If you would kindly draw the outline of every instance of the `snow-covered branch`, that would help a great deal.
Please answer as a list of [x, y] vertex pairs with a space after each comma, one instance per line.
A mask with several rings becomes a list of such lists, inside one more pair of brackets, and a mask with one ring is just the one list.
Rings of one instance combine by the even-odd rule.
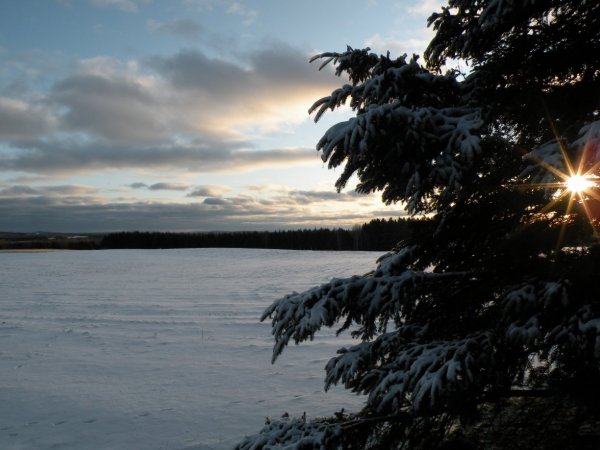
[[264, 312], [261, 321], [272, 316], [272, 332], [275, 338], [273, 362], [292, 339], [296, 343], [313, 338], [316, 332], [323, 326], [333, 327], [343, 316], [349, 316], [357, 323], [367, 324], [375, 321], [378, 316], [384, 315], [388, 317], [392, 315], [390, 308], [399, 309], [404, 301], [408, 299], [406, 290], [430, 275], [424, 273], [405, 270], [401, 275], [380, 277], [374, 276], [358, 276], [342, 279], [334, 279], [327, 283], [302, 293], [294, 293], [276, 301]]
[[320, 449], [324, 450], [332, 448], [329, 442], [340, 435], [342, 431], [340, 424], [332, 423], [324, 419], [320, 420], [306, 421], [305, 418], [282, 418], [281, 420], [269, 421], [258, 434], [247, 437], [235, 447], [238, 450], [291, 450]]
[[410, 404], [416, 412], [425, 409], [436, 409], [445, 403], [449, 395], [467, 391], [472, 384], [481, 386], [483, 382], [482, 378], [493, 361], [493, 346], [490, 333], [481, 333], [461, 339], [442, 341], [428, 341], [420, 337], [426, 329], [409, 327], [381, 335], [374, 342], [366, 342], [340, 351], [340, 355], [330, 360], [327, 366], [327, 386], [342, 381], [346, 387], [354, 391], [369, 394], [367, 406], [380, 414], [398, 412]]
[[358, 172], [360, 180], [358, 191], [369, 192], [382, 189], [384, 199], [389, 202], [405, 201], [409, 212], [415, 212], [432, 209], [434, 205], [426, 205], [433, 196], [450, 197], [460, 190], [466, 172], [470, 171], [481, 151], [480, 142], [481, 117], [478, 109], [452, 107], [442, 109], [430, 107], [408, 108], [399, 101], [387, 104], [371, 105], [355, 117], [331, 127], [317, 145], [317, 149], [322, 151], [322, 159], [329, 162], [329, 167], [336, 167], [346, 161], [346, 169], [337, 182], [338, 188], [342, 188], [354, 172]]
[[329, 282], [301, 293], [293, 293], [276, 301], [264, 311], [261, 320], [272, 317], [272, 333], [275, 339], [272, 362], [273, 363], [292, 339], [296, 344], [314, 337], [315, 333], [324, 326], [331, 327], [337, 324], [340, 320], [345, 319], [341, 331], [357, 323], [361, 328], [354, 334], [360, 334], [365, 340], [377, 331], [385, 329], [390, 320], [398, 327], [402, 322], [405, 308], [410, 309], [419, 299], [418, 291], [429, 284], [464, 277], [463, 272], [436, 273], [403, 269], [394, 274], [389, 271], [400, 258], [395, 260], [392, 255], [382, 260], [378, 269], [371, 274], [341, 279], [334, 279]]

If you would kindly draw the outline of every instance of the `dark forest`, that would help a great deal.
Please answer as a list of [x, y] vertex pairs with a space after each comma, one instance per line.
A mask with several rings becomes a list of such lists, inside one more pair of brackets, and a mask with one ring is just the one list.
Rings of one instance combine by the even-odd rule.
[[408, 218], [394, 219], [375, 219], [363, 225], [358, 225], [351, 229], [332, 229], [322, 228], [294, 230], [221, 232], [165, 232], [130, 231], [82, 236], [61, 234], [41, 233], [32, 234], [10, 233], [0, 234], [0, 249], [10, 250], [45, 249], [89, 250], [94, 249], [138, 249], [181, 248], [251, 248], [301, 250], [385, 251], [392, 248], [401, 241], [411, 237], [417, 228], [423, 228], [428, 221]]

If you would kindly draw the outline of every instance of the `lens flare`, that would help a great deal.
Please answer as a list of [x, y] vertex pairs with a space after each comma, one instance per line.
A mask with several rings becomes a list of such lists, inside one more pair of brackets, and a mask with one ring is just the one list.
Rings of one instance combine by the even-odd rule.
[[579, 175], [573, 175], [568, 177], [565, 183], [567, 189], [571, 192], [579, 194], [595, 186], [595, 184], [592, 180], [585, 176]]
[[[583, 146], [578, 153], [578, 161], [572, 161], [567, 148], [551, 121], [549, 121], [562, 155], [564, 169], [560, 169], [540, 158], [530, 157], [536, 162], [553, 175], [556, 181], [520, 185], [526, 189], [544, 189], [553, 192], [551, 200], [536, 213], [536, 217], [547, 217], [556, 214], [561, 225], [556, 247], [557, 251], [561, 249], [566, 233], [567, 226], [576, 215], [584, 213], [596, 239], [600, 244], [600, 139], [592, 136], [587, 138]], [[564, 203], [565, 208], [563, 212], [556, 210], [560, 203]]]

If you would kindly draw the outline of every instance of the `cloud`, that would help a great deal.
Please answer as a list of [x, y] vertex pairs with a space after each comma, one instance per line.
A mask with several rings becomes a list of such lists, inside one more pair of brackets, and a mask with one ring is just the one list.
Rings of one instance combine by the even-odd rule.
[[206, 185], [208, 186], [198, 186], [191, 192], [186, 197], [218, 197], [222, 194], [231, 190], [232, 189], [226, 186]]
[[66, 111], [61, 118], [64, 126], [67, 130], [75, 132], [85, 132], [115, 142], [133, 141], [138, 142], [158, 140], [167, 137], [167, 125], [157, 113], [159, 103], [150, 90], [139, 81], [117, 76], [105, 76], [93, 73], [83, 73], [70, 76], [55, 85], [50, 95], [49, 100]]
[[31, 187], [22, 185], [17, 185], [6, 188], [0, 189], [0, 196], [5, 197], [21, 196], [30, 195], [37, 195], [40, 193]]
[[174, 183], [160, 182], [149, 185], [142, 182], [136, 182], [126, 185], [132, 189], [146, 189], [152, 191], [159, 191], [163, 190], [172, 191], [184, 191], [194, 189], [185, 196], [188, 197], [218, 197], [222, 194], [231, 190], [228, 186], [215, 185], [195, 186], [188, 183]]
[[185, 145], [176, 145], [170, 144], [151, 146], [113, 145], [100, 142], [53, 140], [21, 142], [16, 152], [0, 152], [0, 170], [6, 170], [47, 174], [67, 174], [137, 168], [172, 170], [184, 170], [195, 173], [212, 172], [231, 172], [252, 170], [265, 167], [315, 162], [315, 152], [311, 149], [285, 149], [255, 150], [239, 149], [240, 143], [221, 140], [200, 138]]
[[99, 191], [94, 187], [82, 185], [55, 185], [53, 186], [47, 186], [39, 187], [38, 190], [43, 193], [49, 193], [58, 195], [69, 196], [79, 196], [96, 194]]
[[237, 63], [217, 58], [210, 58], [198, 50], [182, 50], [170, 57], [157, 57], [150, 61], [153, 67], [168, 79], [175, 88], [193, 89], [210, 93], [215, 89], [214, 95], [220, 99], [234, 99], [239, 95], [256, 96], [294, 86], [301, 88], [319, 89], [328, 88], [338, 84], [332, 76], [328, 77], [328, 71], [319, 72], [315, 66], [308, 64], [309, 55], [294, 47], [281, 43], [270, 43], [267, 47], [248, 53]]
[[246, 127], [274, 127], [279, 123], [298, 122], [307, 119], [307, 109], [314, 100], [331, 91], [339, 82], [328, 70], [319, 72], [307, 62], [309, 56], [298, 49], [282, 44], [273, 43], [262, 49], [248, 53], [237, 62], [210, 57], [197, 50], [183, 50], [171, 56], [152, 58], [144, 62], [143, 71], [138, 61], [121, 62], [111, 58], [99, 57], [82, 61], [77, 71], [55, 84], [48, 100], [60, 111], [65, 111], [61, 118], [65, 127], [72, 132], [85, 132], [113, 142], [146, 142], [163, 140], [176, 135], [208, 134], [240, 137]]
[[147, 187], [150, 190], [157, 191], [157, 190], [180, 191], [184, 191], [189, 189], [191, 185], [186, 183], [171, 183], [161, 182], [159, 183], [155, 183]]
[[182, 50], [173, 56], [167, 57], [157, 57], [150, 61], [153, 67], [169, 80], [174, 88], [187, 90], [194, 89], [200, 92], [213, 93], [220, 96], [229, 88], [235, 91], [225, 97], [241, 93], [245, 88], [242, 82], [251, 72], [231, 62], [216, 58], [210, 58], [200, 51], [194, 50]]
[[147, 23], [147, 28], [152, 32], [187, 38], [196, 38], [202, 31], [202, 27], [195, 20], [185, 19], [177, 19], [166, 22], [161, 22], [153, 20], [149, 20]]
[[[354, 193], [338, 194], [333, 191], [295, 190], [275, 185], [257, 195], [255, 191], [243, 192], [230, 197], [222, 197], [223, 193], [231, 190], [225, 185], [196, 186], [190, 193], [196, 193], [200, 200], [187, 203], [169, 203], [162, 201], [133, 201], [129, 199], [109, 200], [94, 196], [94, 188], [83, 186], [74, 186], [70, 189], [73, 195], [59, 195], [57, 191], [68, 192], [67, 187], [55, 187], [55, 192], [44, 192], [42, 187], [0, 190], [0, 230], [29, 231], [42, 230], [72, 232], [100, 232], [126, 230], [143, 230], [226, 231], [310, 228], [317, 226], [349, 228], [358, 223], [364, 223], [375, 217], [387, 217], [395, 213], [389, 209], [373, 215], [372, 210], [378, 206], [355, 201], [361, 197], [372, 198]], [[140, 188], [147, 189], [155, 183], [131, 183]], [[18, 208], [19, 215], [7, 213]]]
[[28, 104], [24, 101], [0, 97], [0, 145], [0, 170], [11, 170], [41, 174], [71, 174], [78, 171], [90, 172], [118, 169], [166, 169], [203, 172], [251, 170], [261, 167], [315, 161], [315, 151], [302, 149], [254, 148], [253, 140], [278, 127], [306, 120], [308, 107], [314, 100], [331, 91], [338, 83], [330, 72], [320, 73], [307, 62], [307, 55], [299, 49], [282, 44], [271, 43], [260, 50], [247, 53], [236, 62], [213, 58], [194, 50], [184, 50], [167, 57], [157, 57], [147, 61], [121, 61], [105, 56], [82, 60], [71, 73], [56, 82], [48, 93], [39, 93], [37, 103]]
[[56, 120], [47, 109], [40, 107], [28, 104], [22, 100], [0, 97], [0, 139], [13, 140], [31, 138], [45, 134], [53, 130], [56, 126]]
[[314, 200], [321, 201], [328, 201], [332, 200], [337, 201], [356, 201], [357, 198], [361, 197], [365, 197], [365, 195], [359, 194], [354, 191], [347, 193], [339, 193], [335, 191], [310, 191], [302, 190], [300, 191], [292, 191], [288, 194], [294, 198], [301, 198]]
[[100, 7], [104, 7], [115, 8], [123, 11], [130, 12], [137, 12], [139, 8], [139, 3], [144, 3], [148, 0], [92, 0], [92, 3]]
[[191, 9], [202, 12], [214, 10], [217, 6], [223, 8], [227, 14], [239, 16], [242, 20], [242, 23], [247, 26], [253, 24], [259, 15], [256, 10], [249, 8], [240, 1], [224, 0], [183, 0], [183, 5]]
[[[366, 209], [360, 210], [354, 206], [346, 208], [332, 208], [329, 203], [322, 208], [310, 208], [305, 205], [288, 204], [278, 201], [242, 196], [227, 199], [211, 197], [201, 202], [179, 203], [139, 202], [110, 202], [94, 197], [20, 196], [6, 197], [0, 196], [0, 231], [34, 231], [38, 230], [68, 232], [100, 232], [132, 230], [233, 231], [290, 229], [320, 226], [329, 227], [347, 227], [366, 222], [378, 216]], [[389, 217], [394, 211], [385, 210], [380, 217]]]
[[384, 37], [379, 34], [375, 34], [366, 39], [365, 46], [370, 47], [373, 51], [378, 52], [383, 54], [389, 51], [392, 58], [396, 58], [406, 53], [409, 58], [414, 54], [422, 54], [431, 40], [432, 34], [426, 31], [421, 33], [422, 37], [418, 34], [411, 38], [399, 40], [392, 37]]
[[418, 0], [411, 5], [406, 7], [406, 11], [413, 15], [417, 15], [429, 17], [432, 13], [437, 11], [447, 4], [447, 0]]
[[288, 192], [291, 190], [285, 186], [272, 184], [261, 184], [259, 185], [252, 185], [246, 186], [246, 189], [253, 192]]
[[80, 185], [60, 185], [40, 186], [14, 185], [6, 188], [0, 189], [0, 197], [40, 196], [56, 195], [61, 196], [83, 196], [97, 193], [97, 189], [93, 187]]
[[203, 204], [208, 205], [226, 205], [228, 202], [225, 200], [221, 198], [220, 198], [208, 197], [210, 198], [206, 198], [203, 202]]
[[232, 14], [240, 16], [243, 18], [243, 24], [247, 26], [251, 25], [255, 21], [258, 16], [258, 12], [255, 10], [249, 9], [240, 2], [231, 2], [228, 6], [226, 11], [228, 14]]
[[220, 2], [220, 0], [182, 0], [182, 4], [188, 8], [203, 12], [205, 11], [209, 11], [213, 10], [216, 4]]
[[187, 122], [198, 128], [226, 131], [246, 126], [261, 126], [289, 122], [299, 122], [306, 119], [308, 109], [314, 100], [323, 96], [338, 86], [339, 82], [329, 70], [319, 72], [315, 66], [308, 64], [308, 55], [298, 49], [282, 44], [271, 44], [266, 48], [247, 54], [237, 63], [217, 58], [211, 58], [196, 50], [183, 50], [171, 56], [151, 59], [150, 64], [179, 96], [181, 108], [189, 112]]
[[334, 191], [291, 190], [283, 186], [274, 186], [268, 191], [264, 191], [259, 195], [244, 193], [232, 197], [208, 196], [202, 203], [206, 205], [218, 206], [234, 210], [261, 209], [263, 214], [270, 213], [278, 214], [296, 222], [300, 216], [306, 215], [310, 211], [322, 211], [326, 217], [338, 210], [344, 203], [353, 202], [353, 208], [361, 209], [357, 199], [373, 199], [370, 195], [359, 194], [355, 192], [347, 193], [338, 193]]

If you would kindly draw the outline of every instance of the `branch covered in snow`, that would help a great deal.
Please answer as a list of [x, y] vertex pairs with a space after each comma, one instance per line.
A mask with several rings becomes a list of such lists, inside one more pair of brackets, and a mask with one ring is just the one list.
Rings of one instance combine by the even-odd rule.
[[300, 294], [294, 293], [276, 301], [264, 312], [262, 320], [272, 316], [272, 332], [275, 337], [273, 356], [273, 362], [292, 338], [297, 343], [313, 338], [316, 332], [323, 326], [333, 327], [344, 315], [359, 324], [370, 325], [378, 316], [391, 317], [399, 309], [404, 301], [408, 300], [405, 291], [429, 275], [408, 270], [397, 276], [378, 277], [374, 276], [356, 276], [344, 279], [336, 279]]
[[[390, 59], [389, 55], [381, 56], [365, 53], [365, 50], [350, 50], [344, 54], [330, 53], [315, 56], [311, 61], [323, 58], [327, 58], [324, 64], [333, 63], [336, 67], [336, 73], [339, 77], [346, 71], [353, 84], [346, 84], [329, 95], [318, 100], [309, 108], [309, 113], [316, 112], [314, 120], [318, 121], [327, 109], [333, 110], [346, 104], [359, 113], [370, 105], [377, 104], [381, 105], [399, 100], [406, 108], [428, 106], [440, 108], [444, 106], [453, 105], [456, 100], [460, 88], [454, 73], [443, 75], [433, 74], [418, 63], [416, 54], [407, 62], [407, 55], [403, 55], [394, 60]], [[358, 67], [353, 66], [358, 59]]]
[[508, 289], [501, 302], [504, 310], [504, 316], [507, 323], [505, 329], [506, 337], [509, 342], [522, 345], [534, 343], [551, 330], [543, 330], [542, 323], [546, 321], [543, 316], [550, 312], [559, 311], [559, 317], [565, 310], [569, 303], [566, 286], [560, 282], [554, 282], [531, 281]]
[[339, 351], [340, 355], [329, 361], [326, 368], [327, 373], [326, 385], [336, 384], [341, 380], [346, 387], [356, 392], [369, 394], [367, 406], [378, 414], [397, 413], [410, 404], [415, 411], [437, 409], [445, 403], [449, 396], [455, 396], [459, 393], [468, 391], [472, 384], [480, 386], [484, 384], [484, 376], [493, 361], [493, 344], [489, 332], [451, 341], [432, 341], [421, 338], [427, 329], [411, 326], [405, 326], [396, 331], [380, 335], [375, 341], [362, 343]]
[[269, 421], [257, 435], [247, 437], [234, 448], [238, 450], [293, 450], [316, 449], [326, 450], [332, 448], [329, 442], [342, 434], [342, 429], [340, 425], [335, 423], [331, 423], [324, 419], [311, 421], [307, 421], [303, 418], [282, 418], [281, 420], [273, 421]]
[[402, 323], [405, 309], [410, 310], [419, 297], [418, 292], [429, 284], [442, 282], [464, 276], [464, 273], [436, 273], [408, 270], [402, 263], [410, 253], [410, 248], [406, 248], [396, 254], [390, 254], [381, 259], [378, 269], [371, 274], [341, 279], [336, 279], [302, 293], [293, 293], [276, 301], [266, 309], [260, 320], [272, 317], [272, 333], [275, 338], [272, 361], [274, 362], [291, 340], [297, 343], [313, 338], [316, 332], [324, 326], [331, 327], [343, 319], [342, 331], [356, 323], [361, 328], [353, 333], [367, 339], [379, 331], [386, 329], [390, 321], [398, 326]]
[[335, 186], [341, 190], [353, 174], [357, 173], [360, 181], [356, 191], [367, 193], [382, 190], [384, 200], [389, 203], [405, 201], [409, 212], [431, 211], [436, 207], [435, 198], [448, 199], [459, 190], [467, 172], [471, 170], [481, 150], [480, 143], [482, 122], [479, 109], [461, 105], [461, 88], [454, 73], [435, 75], [418, 64], [416, 55], [408, 63], [405, 55], [393, 60], [386, 56], [377, 56], [366, 51], [349, 49], [345, 54], [327, 53], [314, 58], [326, 58], [325, 64], [332, 62], [337, 65], [337, 73], [348, 72], [353, 85], [346, 84], [328, 96], [318, 100], [308, 112], [316, 112], [315, 121], [328, 109], [333, 110], [347, 103], [356, 113], [356, 117], [332, 126], [317, 144], [317, 149], [322, 151], [322, 159], [334, 168], [345, 163], [344, 169]]
[[[513, 35], [522, 32], [532, 32], [543, 27], [545, 22], [552, 20], [552, 16], [547, 14], [550, 5], [555, 6], [558, 11], [562, 3], [551, 0], [448, 0], [448, 6], [442, 8], [442, 12], [435, 12], [428, 18], [428, 24], [437, 32], [426, 51], [427, 60], [433, 65], [439, 67], [445, 62], [446, 58], [480, 58], [485, 49], [500, 41], [508, 35]], [[457, 35], [458, 30], [463, 32]]]
[[335, 184], [338, 189], [342, 189], [353, 174], [358, 171], [360, 181], [356, 191], [367, 193], [382, 189], [385, 202], [405, 201], [409, 212], [430, 211], [436, 206], [435, 198], [450, 198], [459, 191], [466, 174], [473, 168], [476, 158], [481, 153], [480, 140], [481, 119], [478, 110], [466, 108], [407, 108], [399, 100], [389, 104], [371, 105], [356, 117], [335, 125], [328, 130], [317, 145], [317, 149], [322, 150], [322, 159], [329, 162], [329, 167], [336, 167], [345, 162], [345, 169]]
[[578, 170], [585, 172], [590, 169], [597, 173], [597, 163], [600, 159], [600, 121], [593, 121], [581, 127], [578, 138], [571, 143], [554, 138], [534, 149], [523, 157], [526, 164], [518, 179], [534, 185], [547, 185], [548, 192], [554, 192], [553, 185], [557, 182], [562, 181], [556, 173], [558, 171], [564, 174], [569, 174], [568, 164], [565, 160], [565, 152], [570, 149], [577, 155], [576, 159], [579, 163]]

